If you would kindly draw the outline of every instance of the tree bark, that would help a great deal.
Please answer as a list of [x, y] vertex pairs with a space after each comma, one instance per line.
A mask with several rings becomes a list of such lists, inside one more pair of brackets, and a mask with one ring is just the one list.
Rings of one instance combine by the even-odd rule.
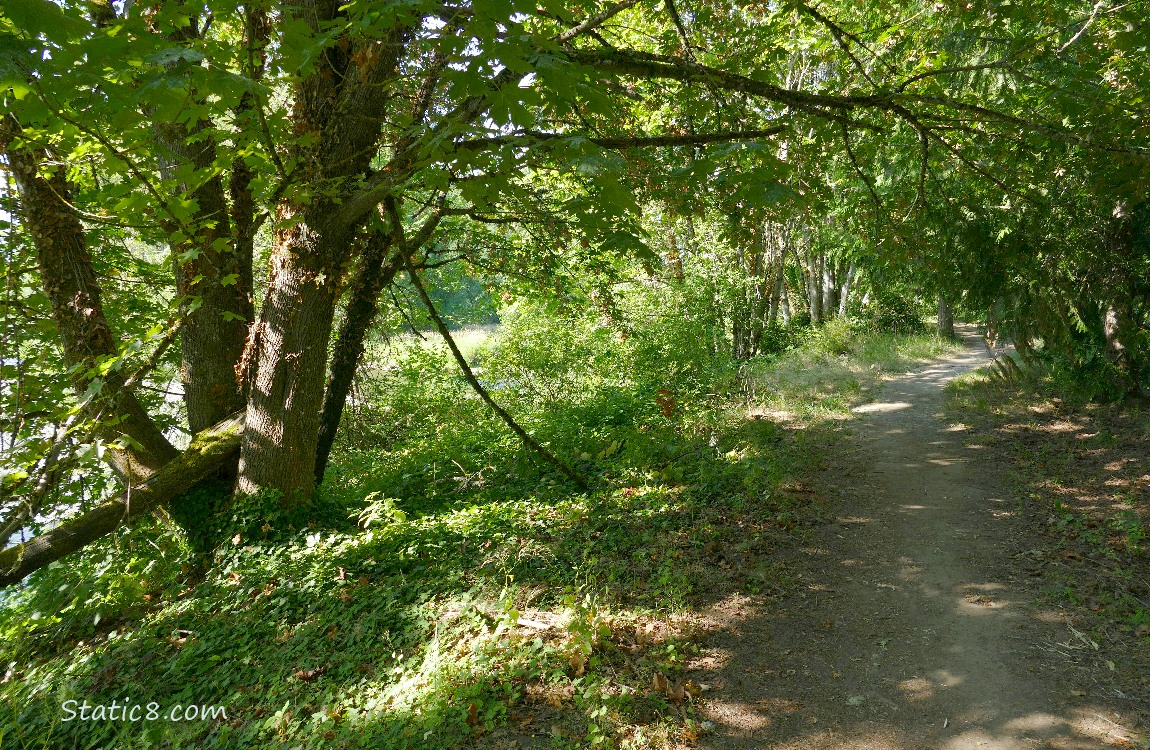
[[[21, 196], [20, 211], [36, 248], [41, 277], [61, 337], [65, 362], [73, 370], [72, 384], [82, 396], [97, 380], [95, 365], [119, 355], [117, 340], [103, 312], [100, 289], [81, 223], [72, 204], [72, 192], [61, 168], [45, 174], [39, 169], [47, 154], [27, 144], [16, 146], [12, 142], [23, 136], [18, 123], [10, 116], [0, 118], [0, 149], [6, 155]], [[89, 410], [94, 417], [103, 408], [102, 421], [118, 420], [114, 427], [104, 427], [100, 433], [107, 443], [109, 463], [126, 484], [139, 484], [178, 454], [133, 395], [122, 389], [126, 375], [114, 368], [104, 375], [100, 396], [92, 401]]]
[[280, 491], [285, 508], [300, 507], [310, 499], [313, 487], [328, 346], [338, 294], [334, 265], [324, 261], [332, 256], [331, 240], [320, 228], [321, 224], [305, 219], [280, 232], [272, 257], [268, 288], [260, 317], [250, 333], [245, 359], [249, 362], [247, 416], [236, 491], [249, 496], [266, 489]]
[[953, 309], [945, 295], [940, 295], [938, 301], [938, 305], [937, 326], [939, 335], [948, 338], [956, 338], [954, 324]]
[[172, 501], [234, 460], [238, 452], [243, 428], [243, 414], [237, 414], [196, 435], [188, 449], [137, 486], [130, 485], [114, 499], [33, 538], [29, 541], [0, 551], [0, 587], [16, 584], [29, 574], [63, 557], [112, 532], [122, 524], [142, 516], [158, 506]]
[[[404, 148], [383, 168], [372, 171], [394, 79], [412, 28], [397, 23], [383, 39], [362, 39], [358, 43], [327, 46], [314, 70], [296, 84], [292, 112], [294, 132], [315, 137], [295, 142], [293, 183], [330, 186], [322, 196], [307, 191], [282, 200], [278, 209], [280, 226], [271, 258], [267, 292], [257, 321], [253, 324], [241, 362], [241, 372], [248, 388], [247, 417], [235, 490], [243, 495], [268, 490], [280, 492], [284, 506], [291, 509], [308, 503], [313, 491], [328, 346], [339, 288], [351, 251], [351, 241], [374, 205], [369, 199], [382, 187], [395, 186], [412, 167], [411, 154]], [[334, 4], [285, 6], [282, 21], [306, 23], [316, 33], [340, 11]], [[368, 175], [379, 178], [370, 189], [359, 186]]]
[[[183, 323], [181, 330], [181, 376], [189, 426], [195, 434], [243, 407], [243, 395], [236, 381], [235, 367], [243, 352], [248, 326], [254, 315], [251, 297], [251, 243], [238, 244], [232, 234], [231, 215], [225, 195], [223, 179], [210, 171], [217, 168], [217, 146], [210, 121], [198, 119], [154, 122], [161, 174], [168, 180], [194, 169], [193, 184], [182, 183], [177, 186], [182, 195], [195, 201], [196, 210], [185, 225], [168, 220], [165, 227], [173, 240], [171, 249]], [[168, 35], [172, 43], [189, 47], [201, 37], [198, 22], [194, 20]], [[246, 189], [250, 195], [250, 177], [245, 181], [246, 165], [239, 161], [245, 171], [235, 176], [241, 202]], [[193, 90], [188, 93], [193, 105], [202, 105], [204, 92]]]
[[[183, 321], [181, 332], [181, 376], [189, 426], [194, 434], [243, 407], [243, 395], [236, 380], [235, 367], [243, 352], [249, 324], [254, 315], [250, 292], [252, 255], [250, 242], [242, 246], [234, 242], [222, 178], [217, 175], [201, 183], [190, 192], [198, 207], [192, 218], [189, 238], [171, 245]], [[207, 129], [207, 123], [199, 122], [190, 127], [182, 123], [164, 123], [156, 126], [157, 139], [166, 154], [162, 171], [169, 176], [180, 167], [192, 167], [198, 170], [210, 170], [216, 159], [215, 144], [209, 138], [195, 137]], [[181, 184], [181, 190], [187, 191], [189, 186]]]
[[[317, 485], [322, 481], [351, 387], [364, 351], [364, 343], [378, 315], [378, 301], [383, 290], [389, 286], [404, 263], [403, 256], [393, 250], [398, 229], [394, 226], [389, 233], [375, 232], [367, 237], [356, 274], [350, 285], [344, 320], [339, 331], [331, 359], [330, 371], [324, 393], [314, 473]], [[405, 243], [412, 256], [430, 242], [443, 216], [447, 195], [442, 195], [438, 208]], [[421, 261], [413, 260], [415, 267], [421, 267]]]
[[822, 288], [822, 312], [824, 319], [829, 319], [836, 314], [838, 307], [838, 289], [839, 283], [837, 273], [837, 263], [826, 258], [824, 253], [823, 259]]
[[812, 324], [817, 325], [823, 323], [823, 315], [821, 282], [823, 277], [823, 258], [821, 253], [816, 251], [808, 244], [807, 251], [808, 263], [806, 271], [808, 287], [808, 306]]
[[838, 305], [838, 315], [845, 316], [848, 310], [850, 296], [857, 269], [853, 262], [849, 262], [843, 275], [839, 290]]
[[772, 325], [776, 323], [781, 314], [785, 315], [785, 291], [786, 287], [785, 272], [785, 256], [782, 256], [777, 259], [773, 275], [772, 296], [771, 305], [768, 322]]

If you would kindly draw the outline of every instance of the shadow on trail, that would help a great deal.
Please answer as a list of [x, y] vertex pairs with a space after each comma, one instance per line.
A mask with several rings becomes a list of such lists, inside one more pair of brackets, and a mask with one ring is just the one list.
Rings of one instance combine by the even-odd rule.
[[716, 727], [699, 745], [716, 750], [747, 749], [800, 750], [867, 748], [878, 750], [1085, 750], [1104, 747], [1133, 747], [1137, 737], [1127, 727], [1133, 705], [1114, 696], [1096, 695], [1080, 666], [1097, 649], [1088, 636], [1076, 630], [1063, 612], [1032, 609], [1027, 574], [1011, 558], [1013, 504], [1003, 495], [995, 474], [994, 454], [942, 419], [943, 387], [950, 378], [987, 362], [987, 355], [971, 346], [964, 353], [888, 383], [880, 401], [860, 407], [860, 448], [830, 467], [815, 484], [826, 494], [842, 496], [840, 517], [819, 529], [793, 566], [802, 571], [798, 594], [763, 605], [733, 596], [703, 611], [702, 655], [691, 664], [691, 679], [714, 687], [700, 708]]

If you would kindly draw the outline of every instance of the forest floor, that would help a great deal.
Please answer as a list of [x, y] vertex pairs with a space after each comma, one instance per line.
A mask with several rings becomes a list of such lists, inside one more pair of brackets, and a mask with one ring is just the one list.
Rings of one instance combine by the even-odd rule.
[[854, 749], [893, 750], [1083, 750], [1108, 747], [1144, 747], [1148, 705], [1119, 688], [1126, 664], [1115, 665], [1070, 608], [1038, 601], [1042, 574], [1029, 553], [1041, 535], [1007, 488], [1004, 452], [987, 449], [976, 433], [947, 419], [945, 385], [950, 379], [988, 363], [990, 357], [972, 329], [965, 331], [967, 350], [891, 380], [872, 403], [857, 408], [858, 420], [844, 447], [809, 484], [809, 491], [826, 502], [834, 520], [818, 528], [789, 562], [801, 585], [783, 598], [761, 600], [733, 595], [701, 611], [694, 628], [702, 652], [688, 665], [688, 677], [711, 688], [695, 706], [707, 729], [697, 746], [717, 750], [745, 748], [784, 750]]

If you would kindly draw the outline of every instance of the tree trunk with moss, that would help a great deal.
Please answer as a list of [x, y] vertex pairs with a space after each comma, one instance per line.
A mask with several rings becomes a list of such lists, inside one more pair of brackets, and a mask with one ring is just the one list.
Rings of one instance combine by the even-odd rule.
[[101, 375], [97, 366], [120, 355], [117, 340], [104, 313], [97, 277], [87, 245], [85, 231], [72, 204], [72, 191], [61, 167], [46, 169], [47, 154], [26, 142], [16, 145], [23, 137], [20, 127], [11, 116], [0, 118], [0, 152], [4, 152], [20, 193], [20, 217], [31, 234], [37, 254], [41, 278], [61, 340], [65, 361], [72, 373], [72, 384], [82, 399], [95, 388], [99, 393], [88, 401], [88, 413], [105, 425], [99, 429], [109, 448], [105, 455], [116, 472], [127, 485], [142, 482], [178, 454], [131, 392], [124, 391], [125, 374], [114, 367]]
[[129, 487], [113, 499], [34, 537], [28, 542], [5, 549], [0, 554], [0, 586], [7, 586], [18, 582], [31, 573], [114, 531], [122, 525], [176, 499], [236, 460], [243, 431], [242, 414], [236, 414], [196, 436], [188, 448], [138, 486]]

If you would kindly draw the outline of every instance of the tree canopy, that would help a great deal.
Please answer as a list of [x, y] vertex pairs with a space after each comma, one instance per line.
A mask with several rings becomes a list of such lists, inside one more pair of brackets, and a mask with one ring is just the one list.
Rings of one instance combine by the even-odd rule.
[[[1025, 347], [1036, 339], [1073, 357], [1099, 356], [1134, 390], [1145, 385], [1149, 305], [1147, 5], [977, 0], [967, 3], [556, 2], [404, 0], [134, 3], [8, 0], [0, 4], [0, 144], [8, 176], [4, 364], [9, 432], [3, 523], [5, 538], [37, 516], [72, 468], [105, 459], [114, 473], [90, 488], [103, 502], [100, 519], [79, 515], [68, 538], [94, 538], [130, 515], [132, 487], [146, 490], [182, 524], [196, 525], [182, 493], [208, 484], [238, 501], [271, 491], [288, 507], [306, 507], [325, 467], [367, 338], [408, 271], [414, 284], [452, 263], [514, 291], [582, 289], [610, 314], [610, 280], [626, 263], [674, 271], [700, 235], [726, 248], [729, 273], [717, 294], [730, 302], [735, 348], [754, 355], [786, 289], [805, 289], [815, 319], [845, 308], [852, 282], [898, 277], [993, 317]], [[37, 551], [13, 546], [0, 557], [9, 582], [75, 548], [46, 532]], [[224, 450], [181, 451], [192, 435]]]

